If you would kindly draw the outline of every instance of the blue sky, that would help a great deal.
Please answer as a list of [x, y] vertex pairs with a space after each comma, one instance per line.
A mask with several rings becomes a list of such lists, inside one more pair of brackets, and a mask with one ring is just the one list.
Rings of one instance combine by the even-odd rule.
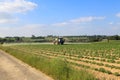
[[55, 35], [59, 36], [70, 35], [120, 35], [120, 4], [119, 6], [120, 0], [75, 0], [0, 0], [0, 37], [11, 36], [29, 36], [33, 35], [40, 36]]

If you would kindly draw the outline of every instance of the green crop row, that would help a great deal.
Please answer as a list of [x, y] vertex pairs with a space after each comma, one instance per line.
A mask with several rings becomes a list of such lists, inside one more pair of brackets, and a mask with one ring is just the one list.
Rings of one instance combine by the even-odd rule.
[[[72, 60], [85, 62], [88, 63], [95, 64], [100, 66], [104, 66], [117, 69], [120, 69], [120, 67], [112, 65], [100, 63], [93, 61], [86, 60], [82, 60], [76, 57], [74, 58], [69, 57], [65, 56], [63, 57], [65, 58], [72, 59]], [[38, 55], [43, 54], [49, 56], [56, 56], [54, 57], [62, 55], [61, 56], [63, 55], [61, 54], [53, 54], [53, 53], [49, 51], [49, 55], [48, 53], [47, 55], [48, 51], [40, 51], [42, 52], [35, 51], [39, 53], [38, 54]], [[91, 56], [91, 58], [86, 56], [87, 57], [83, 57], [85, 58], [93, 60], [96, 60], [96, 58], [92, 58]], [[107, 62], [115, 63], [114, 62], [116, 61], [108, 59]], [[25, 49], [25, 48], [22, 50], [21, 50], [17, 48], [15, 49], [17, 50], [24, 51]], [[31, 52], [31, 51], [26, 50], [28, 51], [26, 52]], [[34, 54], [36, 52], [34, 51], [33, 51]], [[12, 49], [14, 49], [13, 47]], [[104, 58], [103, 60], [105, 60]], [[79, 56], [78, 55], [78, 57], [79, 57]]]
[[75, 56], [75, 58], [77, 54], [79, 57], [85, 56], [98, 57], [107, 59], [116, 60], [120, 58], [120, 54], [119, 45], [113, 44], [84, 44], [76, 45], [78, 44], [74, 45], [76, 44], [72, 45], [60, 45], [62, 46], [54, 45], [25, 45], [13, 46], [19, 48], [24, 48], [25, 46], [25, 49], [34, 51], [38, 50], [36, 51], [44, 51], [49, 52], [55, 54], [60, 54], [64, 55]]

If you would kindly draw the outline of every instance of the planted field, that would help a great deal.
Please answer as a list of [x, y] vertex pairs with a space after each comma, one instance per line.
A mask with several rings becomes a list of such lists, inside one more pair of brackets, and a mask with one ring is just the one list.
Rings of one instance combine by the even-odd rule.
[[[108, 43], [101, 43], [83, 44], [75, 44], [57, 45], [44, 44], [40, 45], [22, 45], [4, 46], [0, 48], [2, 49], [9, 53], [26, 62], [48, 74], [54, 77], [55, 80], [93, 80], [97, 80], [91, 75], [92, 73], [95, 77], [101, 80], [119, 80], [120, 78], [120, 43], [118, 42], [112, 42]], [[73, 77], [70, 76], [73, 75]], [[82, 68], [82, 72], [81, 70]], [[88, 71], [88, 75], [87, 73]], [[90, 72], [91, 74], [89, 74]], [[60, 67], [61, 66], [63, 67]], [[47, 72], [48, 71], [50, 72]]]

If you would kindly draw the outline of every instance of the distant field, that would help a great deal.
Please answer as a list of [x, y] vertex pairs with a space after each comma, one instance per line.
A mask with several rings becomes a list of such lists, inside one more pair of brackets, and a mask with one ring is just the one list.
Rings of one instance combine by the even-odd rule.
[[[53, 42], [43, 42], [39, 43], [41, 42], [37, 42], [35, 43], [4, 43], [3, 46], [7, 46], [20, 45], [40, 45], [43, 44], [41, 45], [45, 44], [49, 44], [53, 45]], [[78, 42], [75, 43], [71, 42], [73, 43], [67, 42], [65, 42], [65, 46], [67, 44], [92, 44], [90, 43], [79, 43], [81, 42], [77, 43]]]
[[[71, 44], [61, 45], [57, 45], [45, 44], [47, 45], [39, 44], [30, 44], [22, 45], [24, 44], [16, 45], [7, 45], [0, 48], [23, 60], [24, 62], [23, 58], [19, 57], [21, 56], [20, 54], [29, 56], [32, 55], [36, 56], [36, 58], [41, 57], [43, 57], [47, 59], [61, 59], [59, 60], [64, 61], [75, 70], [79, 70], [84, 69], [89, 73], [94, 74], [95, 77], [100, 79], [101, 80], [107, 79], [108, 80], [114, 79], [115, 80], [119, 80], [120, 78], [120, 41], [110, 41], [109, 43], [105, 42], [96, 43], [80, 44]], [[33, 61], [36, 61], [37, 63], [37, 59], [31, 61], [27, 61], [31, 64], [35, 63]], [[35, 68], [38, 65], [40, 64], [34, 64]], [[93, 77], [88, 80], [91, 80], [95, 80]], [[89, 79], [85, 78], [87, 79], [80, 79], [83, 80], [87, 80]], [[72, 78], [68, 80], [73, 80]], [[25, 58], [27, 57], [23, 56], [21, 57], [25, 57]], [[70, 73], [69, 70], [68, 73]], [[88, 77], [89, 76], [84, 76], [87, 77]], [[87, 75], [86, 72], [85, 74]], [[65, 66], [67, 66], [66, 64]], [[91, 74], [87, 74], [89, 75]], [[56, 66], [57, 68], [57, 65]]]

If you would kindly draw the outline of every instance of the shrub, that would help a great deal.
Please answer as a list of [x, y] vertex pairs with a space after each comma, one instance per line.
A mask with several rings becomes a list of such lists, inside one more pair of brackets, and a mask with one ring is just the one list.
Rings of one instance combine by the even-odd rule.
[[107, 71], [103, 68], [99, 68], [99, 71], [105, 73]]
[[106, 73], [111, 74], [112, 74], [112, 72], [107, 70]]
[[120, 74], [117, 72], [115, 72], [114, 75], [116, 76], [120, 76]]

